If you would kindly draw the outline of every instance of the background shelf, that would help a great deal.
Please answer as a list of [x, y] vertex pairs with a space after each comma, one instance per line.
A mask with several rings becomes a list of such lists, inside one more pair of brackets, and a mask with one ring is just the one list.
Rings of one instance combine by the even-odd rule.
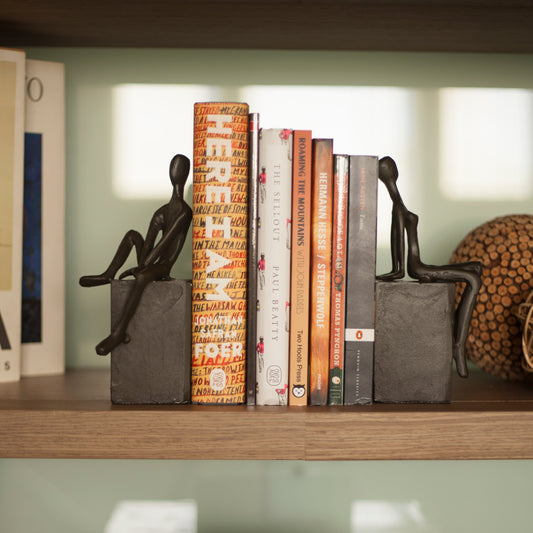
[[90, 4], [60, 0], [43, 3], [32, 0], [4, 0], [0, 13], [0, 30], [4, 46], [170, 47], [201, 48], [424, 51], [475, 52], [533, 52], [533, 6], [528, 2], [505, 2], [501, 0], [410, 1], [362, 0], [273, 0], [254, 2], [243, 0], [223, 2], [217, 0], [192, 2], [188, 1], [156, 0], [150, 2], [117, 0], [113, 2], [94, 0]]

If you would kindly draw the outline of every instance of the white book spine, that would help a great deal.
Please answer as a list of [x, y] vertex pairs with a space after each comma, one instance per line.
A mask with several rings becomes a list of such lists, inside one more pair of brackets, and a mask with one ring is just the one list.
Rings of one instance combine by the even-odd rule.
[[[62, 374], [65, 366], [65, 69], [62, 63], [27, 59], [26, 65], [25, 118], [26, 163], [25, 180], [25, 221], [23, 267], [22, 340], [21, 376]], [[40, 226], [36, 215], [40, 209]]]
[[260, 133], [259, 148], [258, 256], [257, 281], [258, 298], [256, 355], [257, 359], [257, 392], [256, 401], [257, 405], [286, 405], [288, 397], [289, 343], [290, 292], [290, 250], [292, 195], [292, 155], [293, 135], [292, 130], [272, 129], [262, 129]]

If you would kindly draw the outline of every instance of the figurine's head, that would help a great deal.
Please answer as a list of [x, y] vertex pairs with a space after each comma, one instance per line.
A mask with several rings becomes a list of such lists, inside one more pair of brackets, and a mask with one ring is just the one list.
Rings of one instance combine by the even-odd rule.
[[379, 178], [385, 185], [394, 183], [397, 181], [399, 173], [396, 164], [392, 158], [388, 156], [380, 159], [379, 162]]
[[178, 186], [179, 190], [184, 190], [183, 189], [188, 177], [190, 168], [190, 160], [185, 156], [181, 154], [176, 154], [172, 159], [170, 165], [169, 173], [171, 182], [172, 182], [173, 186]]

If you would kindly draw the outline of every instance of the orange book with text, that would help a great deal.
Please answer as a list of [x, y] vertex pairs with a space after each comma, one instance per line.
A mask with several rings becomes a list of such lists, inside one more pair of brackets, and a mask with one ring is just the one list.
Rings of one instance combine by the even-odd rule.
[[208, 404], [212, 403], [235, 404], [244, 403], [246, 386], [245, 364], [246, 346], [247, 253], [248, 165], [248, 105], [240, 103], [195, 103], [194, 114], [193, 211], [192, 260], [193, 264], [192, 295], [192, 358], [191, 397], [193, 403]]
[[346, 256], [348, 205], [349, 168], [349, 155], [334, 155], [334, 184], [333, 207], [332, 242], [331, 306], [330, 349], [330, 367], [328, 399], [328, 405], [343, 405], [344, 401], [343, 395], [344, 391], [344, 336], [345, 314], [345, 296]]
[[309, 353], [310, 405], [327, 405], [328, 399], [330, 332], [331, 261], [332, 243], [333, 171], [333, 139], [313, 139], [312, 174], [312, 226], [311, 249], [310, 329], [310, 344]]
[[311, 176], [312, 142], [311, 131], [305, 130], [294, 130], [293, 137], [292, 211], [291, 262], [291, 294], [290, 325], [289, 378], [289, 405], [307, 405], [308, 401], [309, 322], [309, 303], [310, 271], [309, 267], [311, 235]]

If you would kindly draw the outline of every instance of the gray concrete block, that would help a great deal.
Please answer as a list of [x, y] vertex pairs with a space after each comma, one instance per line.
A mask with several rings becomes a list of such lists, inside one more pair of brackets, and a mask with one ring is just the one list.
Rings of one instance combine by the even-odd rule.
[[[116, 347], [111, 354], [111, 401], [116, 404], [181, 404], [190, 402], [191, 342], [191, 284], [189, 280], [170, 280], [151, 282], [143, 292], [140, 302], [127, 330], [131, 340]], [[111, 286], [111, 321], [113, 325], [118, 318], [134, 280], [113, 280]]]
[[374, 363], [374, 398], [376, 402], [391, 403], [448, 403], [451, 398], [451, 380], [453, 352], [453, 324], [455, 283], [424, 283], [405, 281], [395, 282], [377, 282], [376, 289], [375, 354]]

